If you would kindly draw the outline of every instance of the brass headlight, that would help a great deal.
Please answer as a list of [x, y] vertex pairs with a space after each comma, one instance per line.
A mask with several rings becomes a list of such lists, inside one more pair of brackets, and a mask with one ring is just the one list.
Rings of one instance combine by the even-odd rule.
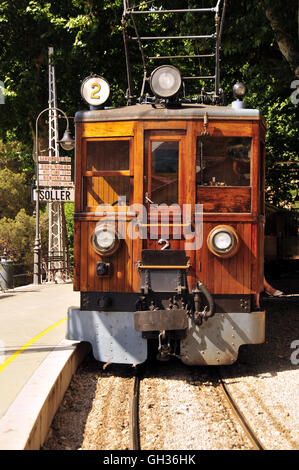
[[238, 251], [239, 247], [239, 239], [237, 234], [233, 227], [224, 225], [220, 225], [213, 228], [208, 235], [207, 240], [207, 244], [210, 251], [216, 256], [224, 258], [228, 258], [234, 255]]
[[161, 98], [169, 98], [175, 95], [179, 90], [181, 86], [182, 80], [180, 72], [176, 67], [169, 65], [162, 65], [154, 70], [151, 75], [150, 80], [150, 85], [151, 89], [155, 95]]
[[114, 226], [105, 222], [99, 222], [96, 227], [94, 232], [91, 238], [92, 245], [96, 252], [103, 256], [109, 256], [116, 252], [120, 245], [120, 241], [117, 233]]

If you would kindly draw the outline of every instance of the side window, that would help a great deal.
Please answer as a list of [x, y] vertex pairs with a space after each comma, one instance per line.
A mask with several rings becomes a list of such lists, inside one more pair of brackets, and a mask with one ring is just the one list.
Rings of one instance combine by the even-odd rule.
[[196, 169], [197, 176], [196, 180], [198, 185], [207, 186], [250, 186], [250, 170], [251, 148], [251, 138], [247, 137], [198, 137], [197, 142]]
[[131, 186], [130, 177], [130, 140], [104, 140], [102, 141], [87, 141], [86, 146], [86, 158], [84, 176], [84, 199], [83, 204], [85, 208], [90, 208], [102, 205], [117, 205], [119, 199], [123, 200], [123, 204], [129, 205], [130, 199], [130, 190]]

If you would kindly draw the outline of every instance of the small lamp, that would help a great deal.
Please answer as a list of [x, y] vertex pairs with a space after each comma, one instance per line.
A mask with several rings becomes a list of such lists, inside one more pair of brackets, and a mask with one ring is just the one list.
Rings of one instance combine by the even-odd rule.
[[73, 149], [75, 145], [75, 142], [71, 135], [70, 130], [67, 128], [64, 133], [64, 134], [62, 138], [59, 142], [61, 146], [64, 150], [69, 151]]
[[233, 87], [233, 93], [236, 98], [236, 100], [232, 102], [232, 107], [241, 109], [246, 107], [246, 105], [243, 101], [243, 99], [245, 96], [247, 92], [247, 88], [246, 87], [243, 83], [239, 82], [240, 83], [236, 83]]

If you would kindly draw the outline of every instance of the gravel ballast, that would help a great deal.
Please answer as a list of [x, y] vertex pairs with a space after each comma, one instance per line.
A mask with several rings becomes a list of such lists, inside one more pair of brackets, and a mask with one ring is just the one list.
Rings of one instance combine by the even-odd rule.
[[[266, 322], [266, 343], [259, 345], [248, 345], [240, 348], [238, 361], [230, 366], [221, 366], [221, 372], [225, 383], [265, 449], [299, 449], [299, 434], [298, 395], [299, 375], [296, 351], [290, 347], [299, 338], [298, 323], [298, 296], [282, 299], [262, 300], [267, 311]], [[143, 450], [186, 449], [252, 449], [251, 444], [217, 388], [208, 368], [187, 367], [175, 360], [165, 363], [158, 363], [145, 372], [141, 385], [140, 416], [141, 446]], [[134, 372], [133, 368], [110, 365], [104, 370], [89, 356], [75, 375], [53, 422], [43, 449], [47, 450], [68, 449], [129, 450], [129, 426], [128, 422], [129, 396], [132, 385]]]

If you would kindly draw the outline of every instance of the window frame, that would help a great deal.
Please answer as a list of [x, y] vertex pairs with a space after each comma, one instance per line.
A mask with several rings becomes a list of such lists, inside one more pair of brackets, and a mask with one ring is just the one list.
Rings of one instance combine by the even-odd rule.
[[[253, 167], [253, 135], [239, 135], [241, 136], [224, 134], [222, 135], [208, 135], [207, 138], [214, 139], [224, 138], [227, 139], [242, 138], [251, 139], [250, 150], [250, 157], [249, 161], [250, 167], [249, 171], [250, 175], [249, 184], [247, 185], [211, 185], [214, 189], [221, 188], [242, 188], [246, 187], [252, 189], [253, 183], [252, 179], [253, 175], [252, 167]], [[198, 145], [198, 141], [203, 141], [206, 137], [201, 135], [196, 135], [196, 155], [195, 166], [197, 166]], [[203, 184], [197, 182], [197, 173], [195, 168], [196, 176], [196, 187], [200, 187], [202, 188], [211, 186], [207, 183]], [[200, 174], [200, 178], [202, 181], [201, 169], [199, 173]]]
[[[182, 171], [182, 154], [185, 140], [186, 136], [185, 131], [170, 130], [166, 129], [168, 128], [157, 131], [148, 131], [145, 141], [145, 145], [144, 184], [144, 197], [147, 191], [149, 194], [149, 198], [151, 198], [151, 194], [149, 193], [149, 181], [151, 189], [152, 163], [152, 142], [178, 142], [178, 171], [177, 175], [178, 181], [178, 200], [172, 203], [180, 205], [182, 202], [182, 193], [181, 189]], [[152, 202], [156, 204], [156, 200]]]
[[[112, 137], [109, 136], [105, 137], [90, 137], [84, 139], [84, 147], [81, 171], [82, 169], [82, 189], [81, 206], [83, 211], [93, 212], [97, 212], [98, 208], [102, 210], [109, 208], [109, 211], [117, 212], [120, 210], [127, 210], [133, 202], [134, 175], [133, 168], [134, 154], [133, 156], [134, 142], [134, 138], [129, 136], [121, 137]], [[128, 203], [124, 206], [113, 205], [105, 203], [95, 206], [87, 206], [87, 187], [85, 181], [86, 178], [101, 177], [110, 176], [125, 176], [129, 177], [130, 191], [130, 197]], [[87, 144], [90, 142], [118, 142], [121, 141], [125, 141], [129, 142], [129, 170], [105, 170], [99, 171], [87, 170]]]

